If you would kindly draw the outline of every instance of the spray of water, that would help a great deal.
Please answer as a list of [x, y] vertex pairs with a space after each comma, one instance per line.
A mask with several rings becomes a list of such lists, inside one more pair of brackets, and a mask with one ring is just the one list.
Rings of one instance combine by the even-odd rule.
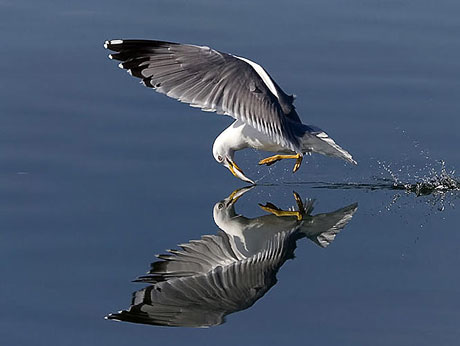
[[[442, 159], [439, 163], [441, 168], [430, 167], [428, 173], [422, 176], [417, 173], [412, 175], [407, 172], [408, 181], [405, 182], [395, 171], [391, 169], [391, 166], [379, 161], [378, 162], [382, 169], [390, 175], [393, 182], [393, 189], [405, 190], [414, 193], [418, 196], [427, 195], [438, 193], [445, 193], [451, 191], [460, 191], [460, 179], [455, 176], [455, 170], [447, 171], [445, 163]], [[401, 173], [403, 169], [399, 168], [398, 172]]]
[[[403, 173], [403, 169], [398, 169], [398, 173], [391, 169], [390, 165], [380, 162], [379, 164], [383, 170], [391, 176], [392, 185], [391, 189], [398, 190], [403, 190], [407, 193], [413, 193], [417, 196], [430, 196], [427, 202], [442, 212], [447, 204], [454, 207], [453, 200], [459, 195], [456, 192], [460, 191], [460, 180], [455, 174], [455, 170], [447, 171], [445, 162], [441, 160], [438, 168], [427, 164], [428, 170], [419, 169], [415, 174], [406, 173], [407, 180], [402, 178], [399, 174]], [[401, 196], [399, 194], [395, 201]]]

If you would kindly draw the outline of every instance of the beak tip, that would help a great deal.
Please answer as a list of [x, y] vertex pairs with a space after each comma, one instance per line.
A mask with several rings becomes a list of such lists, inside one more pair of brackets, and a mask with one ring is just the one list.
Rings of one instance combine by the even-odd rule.
[[256, 183], [251, 179], [247, 177], [241, 172], [242, 173], [237, 176], [240, 180], [241, 180], [245, 182], [252, 184], [250, 185], [255, 185]]
[[251, 184], [255, 186], [255, 182], [249, 178], [245, 176], [241, 169], [231, 160], [227, 158], [227, 163], [226, 167], [230, 170], [233, 175], [241, 180]]

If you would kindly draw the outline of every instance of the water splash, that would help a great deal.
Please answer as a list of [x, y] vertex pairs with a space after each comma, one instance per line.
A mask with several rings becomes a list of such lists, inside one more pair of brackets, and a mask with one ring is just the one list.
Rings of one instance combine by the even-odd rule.
[[[379, 165], [390, 175], [393, 182], [392, 189], [403, 190], [414, 193], [418, 196], [430, 195], [432, 194], [445, 193], [451, 191], [460, 191], [460, 179], [455, 176], [455, 170], [447, 171], [445, 163], [442, 159], [439, 163], [441, 164], [440, 171], [433, 167], [430, 167], [428, 174], [421, 176], [418, 174], [411, 176], [411, 174], [407, 173], [408, 179], [415, 178], [415, 181], [411, 182], [405, 182], [391, 169], [390, 165], [388, 165], [379, 161]], [[403, 169], [399, 168], [398, 172], [401, 173]]]
[[394, 165], [378, 161], [379, 166], [383, 171], [380, 177], [373, 177], [373, 181], [368, 183], [345, 182], [341, 183], [317, 181], [318, 182], [285, 182], [286, 185], [308, 185], [312, 188], [319, 189], [360, 190], [372, 191], [379, 190], [384, 190], [397, 191], [394, 195], [390, 204], [386, 206], [387, 211], [393, 208], [401, 199], [405, 195], [414, 195], [417, 197], [427, 196], [423, 201], [440, 211], [444, 211], [446, 204], [454, 208], [454, 200], [460, 197], [460, 177], [455, 177], [455, 170], [447, 171], [445, 161], [439, 161], [440, 168], [428, 163], [424, 168], [416, 170], [414, 165], [401, 166], [398, 168], [393, 168]]
[[[375, 178], [380, 184], [369, 184], [376, 189], [383, 189], [403, 191], [407, 195], [415, 193], [416, 197], [427, 196], [423, 201], [439, 211], [444, 211], [446, 206], [455, 207], [454, 200], [460, 197], [458, 193], [460, 190], [460, 177], [456, 177], [454, 170], [448, 171], [444, 160], [439, 160], [436, 167], [430, 163], [420, 169], [416, 170], [415, 165], [403, 166], [395, 170], [388, 164], [378, 162], [380, 166], [391, 178], [386, 177], [382, 178]], [[399, 201], [403, 194], [397, 192], [393, 197], [393, 201], [385, 208], [389, 210]]]

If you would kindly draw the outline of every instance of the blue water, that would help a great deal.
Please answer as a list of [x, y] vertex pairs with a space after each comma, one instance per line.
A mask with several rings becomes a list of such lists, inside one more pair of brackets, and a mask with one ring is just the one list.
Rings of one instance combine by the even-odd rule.
[[[38, 2], [2, 0], [0, 4], [1, 55], [0, 150], [0, 294], [1, 298], [0, 339], [4, 345], [148, 345], [159, 343], [201, 345], [266, 345], [283, 343], [325, 345], [457, 345], [460, 337], [460, 247], [458, 191], [421, 196], [389, 188], [330, 188], [332, 184], [393, 184], [392, 174], [404, 183], [414, 183], [442, 170], [441, 159], [448, 171], [459, 169], [460, 91], [460, 3], [453, 1], [292, 1], [236, 1], [221, 3], [213, 1], [83, 1], [71, 3], [46, 0]], [[255, 165], [265, 154], [249, 151], [236, 154], [236, 160], [249, 176], [262, 182], [238, 201], [236, 211], [251, 218], [266, 214], [257, 204], [271, 202], [284, 210], [294, 204], [292, 190], [315, 201], [315, 213], [327, 213], [357, 202], [359, 206], [351, 221], [325, 250], [310, 242], [298, 242], [294, 260], [287, 261], [278, 272], [278, 283], [251, 308], [228, 316], [226, 324], [208, 329], [170, 328], [106, 321], [104, 315], [129, 307], [132, 293], [145, 285], [130, 282], [147, 271], [155, 255], [182, 243], [219, 231], [212, 218], [212, 206], [243, 184], [215, 162], [210, 151], [215, 137], [232, 121], [228, 118], [198, 111], [142, 87], [107, 58], [103, 40], [117, 38], [146, 38], [202, 44], [254, 60], [264, 66], [286, 92], [297, 94], [296, 107], [303, 121], [323, 128], [360, 163], [354, 167], [336, 159], [310, 156], [296, 174], [291, 174], [292, 162], [280, 162], [270, 168]]]

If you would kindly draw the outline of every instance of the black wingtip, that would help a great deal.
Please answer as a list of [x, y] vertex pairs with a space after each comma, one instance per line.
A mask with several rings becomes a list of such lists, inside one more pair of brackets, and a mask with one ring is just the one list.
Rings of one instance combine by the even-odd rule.
[[104, 48], [107, 49], [115, 51], [118, 51], [116, 47], [120, 47], [123, 45], [124, 41], [125, 40], [119, 39], [114, 39], [112, 40], [106, 40], [104, 43]]

